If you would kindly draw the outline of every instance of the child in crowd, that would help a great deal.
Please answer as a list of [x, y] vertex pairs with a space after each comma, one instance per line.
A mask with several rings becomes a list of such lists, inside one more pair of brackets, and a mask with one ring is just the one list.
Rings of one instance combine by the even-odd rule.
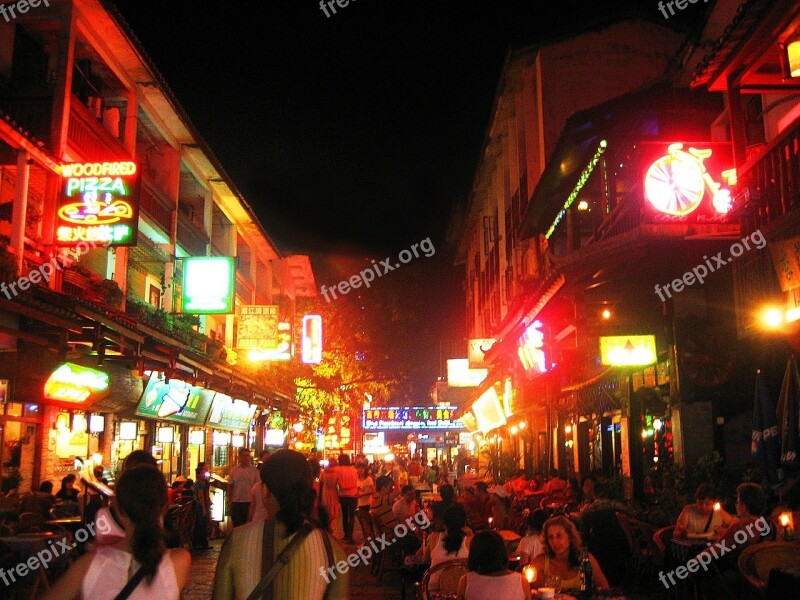
[[528, 564], [536, 557], [544, 553], [544, 545], [542, 533], [543, 526], [547, 518], [547, 514], [544, 510], [538, 509], [530, 513], [527, 519], [527, 526], [526, 535], [520, 541], [515, 553], [521, 556], [520, 563], [522, 565]]

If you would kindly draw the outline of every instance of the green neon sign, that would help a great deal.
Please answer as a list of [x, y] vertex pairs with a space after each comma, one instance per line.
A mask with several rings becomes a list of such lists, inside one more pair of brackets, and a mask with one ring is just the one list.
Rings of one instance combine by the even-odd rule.
[[234, 288], [235, 274], [234, 259], [230, 257], [193, 257], [183, 259], [183, 296], [181, 306], [181, 312], [195, 314], [230, 314], [234, 312]]

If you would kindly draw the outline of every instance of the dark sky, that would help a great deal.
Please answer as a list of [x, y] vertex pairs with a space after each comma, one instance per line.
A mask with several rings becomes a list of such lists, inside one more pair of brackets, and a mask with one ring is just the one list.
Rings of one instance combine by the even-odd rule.
[[[434, 259], [418, 259], [413, 267], [416, 298], [408, 300], [426, 308], [413, 338], [419, 348], [417, 389], [424, 391], [438, 374], [439, 339], [465, 337], [462, 268], [453, 268], [453, 249], [443, 242], [454, 205], [465, 205], [508, 46], [522, 47], [634, 13], [664, 24], [655, 0], [538, 1], [484, 0], [355, 0], [327, 18], [316, 0], [259, 0], [216, 2], [196, 0], [114, 0], [193, 121], [282, 250], [312, 254], [317, 285], [333, 285], [348, 275], [334, 256], [397, 256], [400, 251], [430, 236], [437, 249]], [[708, 5], [697, 3], [682, 11], [683, 22], [700, 21]]]
[[[548, 36], [565, 34], [589, 23], [618, 16], [635, 7], [632, 0], [569, 1], [354, 0], [327, 18], [316, 0], [259, 0], [216, 2], [201, 0], [114, 0], [192, 119], [276, 241], [284, 250], [323, 251], [353, 244], [363, 251], [392, 254], [428, 236], [440, 243], [454, 203], [465, 201], [482, 142], [503, 60], [510, 43], [527, 45]], [[637, 1], [639, 14], [663, 23], [654, 0]], [[703, 9], [700, 3], [683, 12], [698, 19]]]

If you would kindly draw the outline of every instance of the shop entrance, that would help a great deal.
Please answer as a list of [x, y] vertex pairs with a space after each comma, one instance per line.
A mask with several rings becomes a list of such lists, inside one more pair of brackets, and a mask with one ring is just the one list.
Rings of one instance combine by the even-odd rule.
[[10, 403], [2, 407], [2, 415], [0, 415], [0, 465], [2, 465], [2, 491], [5, 493], [17, 486], [21, 494], [34, 488], [38, 489], [38, 481], [34, 482], [34, 461], [40, 424], [41, 406], [30, 404]]

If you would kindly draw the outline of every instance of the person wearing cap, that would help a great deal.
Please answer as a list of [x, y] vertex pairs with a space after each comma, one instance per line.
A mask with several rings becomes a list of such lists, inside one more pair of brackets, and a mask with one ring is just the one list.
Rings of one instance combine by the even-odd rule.
[[496, 485], [489, 489], [489, 507], [493, 523], [493, 527], [499, 530], [508, 529], [510, 526], [510, 499], [507, 491], [502, 485]]

